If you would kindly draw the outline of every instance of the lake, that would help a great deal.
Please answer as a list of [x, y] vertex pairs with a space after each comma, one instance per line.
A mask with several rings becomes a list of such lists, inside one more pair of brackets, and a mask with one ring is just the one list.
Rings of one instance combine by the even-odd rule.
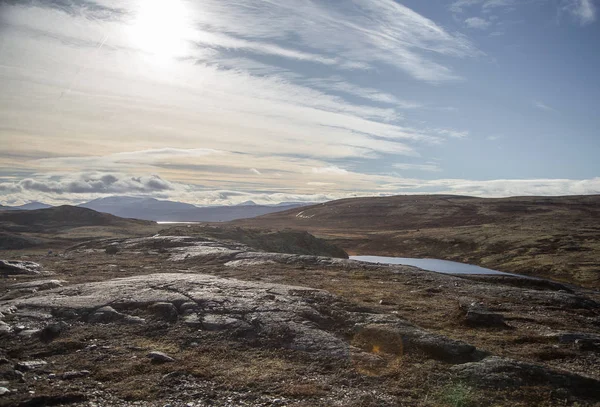
[[414, 266], [425, 270], [447, 274], [465, 274], [488, 275], [514, 275], [478, 266], [445, 260], [433, 259], [406, 258], [400, 257], [368, 256], [350, 256], [350, 259], [371, 263]]

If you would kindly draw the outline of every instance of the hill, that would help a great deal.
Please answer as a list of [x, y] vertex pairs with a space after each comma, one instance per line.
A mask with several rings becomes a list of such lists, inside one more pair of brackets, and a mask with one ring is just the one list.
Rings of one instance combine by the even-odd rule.
[[135, 235], [149, 233], [159, 227], [153, 222], [120, 218], [109, 214], [101, 213], [89, 209], [71, 206], [59, 206], [46, 209], [33, 210], [9, 211], [0, 211], [0, 249], [18, 249], [37, 246], [43, 246], [47, 244], [58, 245], [62, 242], [69, 242], [118, 235]]
[[505, 271], [550, 278], [600, 288], [600, 196], [524, 197], [493, 199], [443, 195], [425, 195], [345, 199], [241, 221], [233, 222], [238, 225], [278, 229], [289, 228], [308, 231], [318, 236], [328, 238], [351, 254], [414, 257], [426, 257], [460, 261]]
[[294, 203], [275, 206], [258, 205], [253, 202], [248, 201], [243, 204], [232, 206], [199, 207], [191, 204], [150, 198], [116, 196], [112, 197], [101, 198], [79, 205], [80, 207], [87, 208], [125, 218], [132, 218], [156, 221], [185, 222], [221, 222], [258, 216], [299, 207], [301, 204]]
[[29, 203], [17, 206], [4, 206], [0, 205], [0, 210], [32, 210], [43, 209], [52, 208], [53, 206], [41, 202], [37, 202], [33, 201], [35, 202], [29, 202]]

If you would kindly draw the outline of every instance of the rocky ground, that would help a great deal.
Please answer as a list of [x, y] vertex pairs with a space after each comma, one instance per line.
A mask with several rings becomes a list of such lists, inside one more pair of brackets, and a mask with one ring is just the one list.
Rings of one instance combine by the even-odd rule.
[[13, 263], [0, 263], [0, 384], [1, 406], [384, 406], [531, 406], [598, 405], [600, 401], [600, 294], [596, 291], [540, 280], [500, 276], [452, 276], [422, 271], [413, 267], [372, 265], [341, 258], [266, 252], [234, 240], [180, 233], [172, 235], [104, 240], [82, 244], [60, 253], [7, 251], [2, 254]]

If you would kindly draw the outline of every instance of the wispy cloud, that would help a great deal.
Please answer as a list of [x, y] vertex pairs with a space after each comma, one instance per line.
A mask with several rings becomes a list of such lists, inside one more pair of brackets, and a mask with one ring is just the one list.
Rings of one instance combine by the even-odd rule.
[[432, 172], [440, 172], [441, 168], [436, 164], [429, 163], [425, 164], [417, 164], [399, 163], [395, 163], [397, 164], [393, 164], [393, 167], [398, 169], [405, 170], [423, 171]]
[[[526, 1], [512, 0], [455, 0], [449, 7], [450, 11], [458, 16], [466, 14], [468, 12], [478, 12], [487, 16], [496, 9], [506, 12], [518, 10], [521, 7], [526, 6], [532, 3], [546, 3], [548, 7], [554, 7], [560, 13], [564, 12], [568, 13], [582, 26], [590, 24], [596, 21], [597, 17], [597, 10], [594, 0], [560, 0], [556, 1], [546, 0], [530, 0]], [[471, 28], [488, 28], [491, 23], [488, 19], [476, 16], [472, 16], [465, 20], [465, 24]]]
[[533, 106], [539, 109], [544, 110], [550, 112], [557, 112], [557, 110], [553, 108], [542, 102], [538, 101], [534, 101], [533, 104]]
[[346, 175], [349, 173], [347, 170], [340, 168], [336, 166], [327, 166], [329, 167], [312, 168], [312, 173], [317, 174], [325, 174], [342, 175]]
[[470, 28], [477, 29], [486, 29], [490, 27], [491, 23], [491, 22], [485, 19], [478, 17], [470, 17], [465, 20], [465, 25]]

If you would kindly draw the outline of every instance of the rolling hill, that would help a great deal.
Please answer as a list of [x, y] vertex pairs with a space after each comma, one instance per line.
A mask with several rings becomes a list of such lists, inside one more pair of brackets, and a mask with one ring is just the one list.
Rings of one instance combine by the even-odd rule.
[[401, 196], [346, 199], [234, 222], [239, 225], [280, 229], [287, 228], [306, 230], [318, 236], [328, 238], [351, 254], [438, 258], [465, 262], [505, 271], [555, 279], [600, 288], [600, 196], [524, 197], [492, 199], [444, 195], [426, 195], [422, 196]]
[[90, 209], [71, 206], [59, 206], [46, 209], [30, 210], [20, 210], [0, 211], [0, 249], [19, 249], [28, 247], [43, 246], [47, 244], [59, 245], [76, 241], [93, 239], [99, 237], [108, 237], [116, 235], [124, 235], [135, 236], [149, 233], [159, 229], [155, 222], [120, 218], [113, 215], [97, 212]]

